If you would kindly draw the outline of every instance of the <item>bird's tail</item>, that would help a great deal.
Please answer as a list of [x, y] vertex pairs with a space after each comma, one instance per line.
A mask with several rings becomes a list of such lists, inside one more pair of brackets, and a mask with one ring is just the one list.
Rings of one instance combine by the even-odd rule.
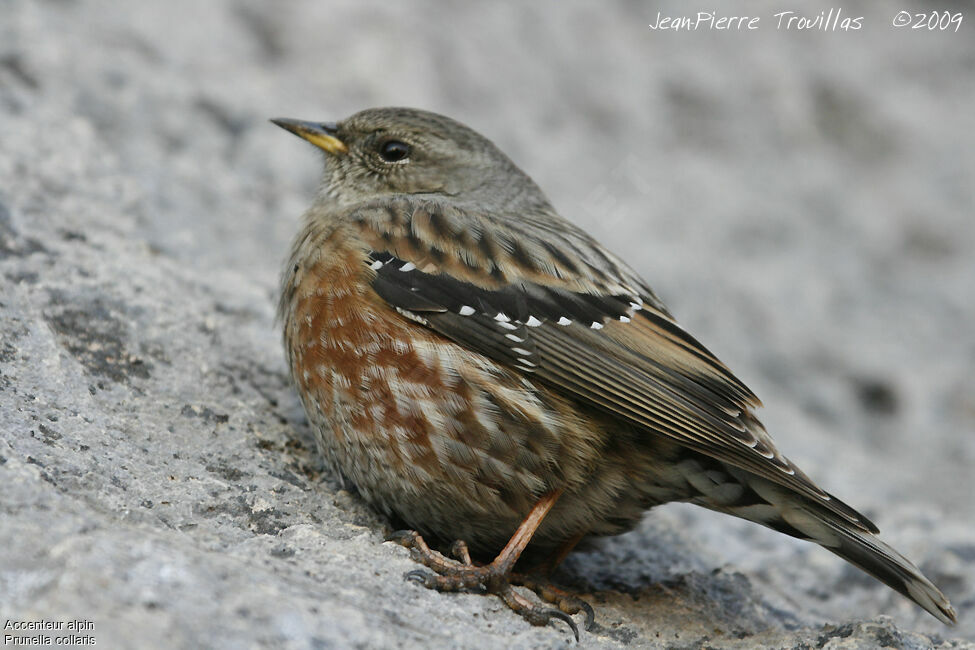
[[700, 505], [756, 522], [794, 537], [815, 542], [876, 578], [913, 601], [946, 624], [956, 623], [956, 614], [947, 598], [913, 563], [876, 536], [877, 529], [869, 520], [850, 508], [851, 516], [845, 517], [832, 508], [827, 508], [813, 501], [809, 498], [750, 474], [733, 470], [751, 489], [744, 501], [720, 503], [697, 501]]
[[813, 540], [910, 599], [944, 623], [949, 624], [957, 622], [955, 611], [946, 597], [912, 562], [872, 533], [855, 529], [843, 522], [836, 521], [830, 516], [825, 516], [819, 521], [832, 533], [825, 541]]

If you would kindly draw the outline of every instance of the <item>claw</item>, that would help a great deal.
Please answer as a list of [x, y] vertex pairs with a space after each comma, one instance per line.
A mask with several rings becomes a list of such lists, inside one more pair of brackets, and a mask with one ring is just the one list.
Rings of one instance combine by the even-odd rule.
[[[580, 598], [581, 608], [585, 615], [584, 629], [587, 631], [591, 630], [594, 624], [595, 616], [594, 610], [590, 604]], [[578, 634], [577, 639], [578, 641]]]
[[417, 570], [412, 570], [404, 574], [404, 579], [408, 581], [416, 582], [423, 585], [428, 588], [431, 586], [428, 582], [434, 575], [424, 570], [416, 569]]
[[418, 535], [414, 530], [398, 530], [390, 533], [386, 536], [385, 541], [390, 542], [394, 542], [407, 547], [411, 546]]
[[[559, 610], [554, 609], [546, 610], [546, 624], [552, 618], [557, 618], [564, 621], [571, 629], [574, 635], [577, 644], [580, 640], [579, 630], [574, 620], [567, 614]], [[585, 629], [589, 629], [588, 625]]]

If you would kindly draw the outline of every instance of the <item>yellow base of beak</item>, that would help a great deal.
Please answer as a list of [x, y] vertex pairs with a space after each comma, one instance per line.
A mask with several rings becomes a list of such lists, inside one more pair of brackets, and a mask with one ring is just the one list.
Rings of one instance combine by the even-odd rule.
[[329, 131], [335, 129], [334, 125], [284, 118], [276, 118], [269, 121], [295, 134], [331, 154], [343, 154], [348, 152], [347, 145]]

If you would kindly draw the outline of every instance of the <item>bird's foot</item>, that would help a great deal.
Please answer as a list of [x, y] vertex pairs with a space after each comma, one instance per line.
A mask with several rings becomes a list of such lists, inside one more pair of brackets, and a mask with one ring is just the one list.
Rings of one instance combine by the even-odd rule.
[[543, 600], [557, 606], [559, 610], [569, 615], [573, 615], [583, 611], [585, 615], [584, 629], [588, 630], [593, 627], [595, 616], [593, 608], [584, 600], [577, 595], [555, 586], [547, 578], [534, 574], [522, 574], [514, 573], [509, 578], [509, 583], [524, 587], [532, 591]]
[[[475, 565], [471, 560], [466, 544], [458, 539], [451, 548], [451, 552], [457, 559], [450, 558], [429, 547], [420, 535], [414, 531], [398, 531], [389, 536], [388, 541], [394, 541], [410, 549], [412, 557], [418, 562], [431, 569], [433, 573], [419, 569], [408, 572], [404, 578], [420, 583], [427, 588], [442, 591], [481, 591], [499, 596], [507, 606], [533, 625], [544, 626], [554, 619], [563, 620], [571, 629], [578, 642], [579, 638], [578, 628], [570, 614], [585, 612], [585, 630], [593, 625], [594, 613], [591, 607], [581, 599], [556, 587], [546, 580], [539, 577], [513, 573], [504, 553], [487, 565]], [[513, 586], [522, 586], [536, 593], [542, 600], [556, 605], [558, 609], [548, 607], [520, 593]]]

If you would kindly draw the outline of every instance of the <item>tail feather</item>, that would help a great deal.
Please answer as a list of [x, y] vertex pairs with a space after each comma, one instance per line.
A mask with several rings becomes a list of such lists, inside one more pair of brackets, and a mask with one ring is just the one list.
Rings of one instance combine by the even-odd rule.
[[[763, 479], [730, 467], [729, 473], [734, 474], [747, 489], [734, 500], [720, 502], [706, 497], [693, 499], [695, 503], [761, 524], [788, 535], [817, 543], [910, 599], [944, 623], [951, 624], [957, 622], [956, 614], [947, 598], [913, 563], [864, 527], [859, 526], [803, 496]], [[867, 519], [853, 511], [858, 518]]]
[[922, 574], [914, 564], [893, 548], [871, 534], [861, 532], [824, 517], [821, 521], [832, 530], [838, 540], [838, 545], [823, 545], [829, 550], [892, 588], [919, 605], [944, 623], [952, 624], [957, 622], [956, 612], [942, 592]]

